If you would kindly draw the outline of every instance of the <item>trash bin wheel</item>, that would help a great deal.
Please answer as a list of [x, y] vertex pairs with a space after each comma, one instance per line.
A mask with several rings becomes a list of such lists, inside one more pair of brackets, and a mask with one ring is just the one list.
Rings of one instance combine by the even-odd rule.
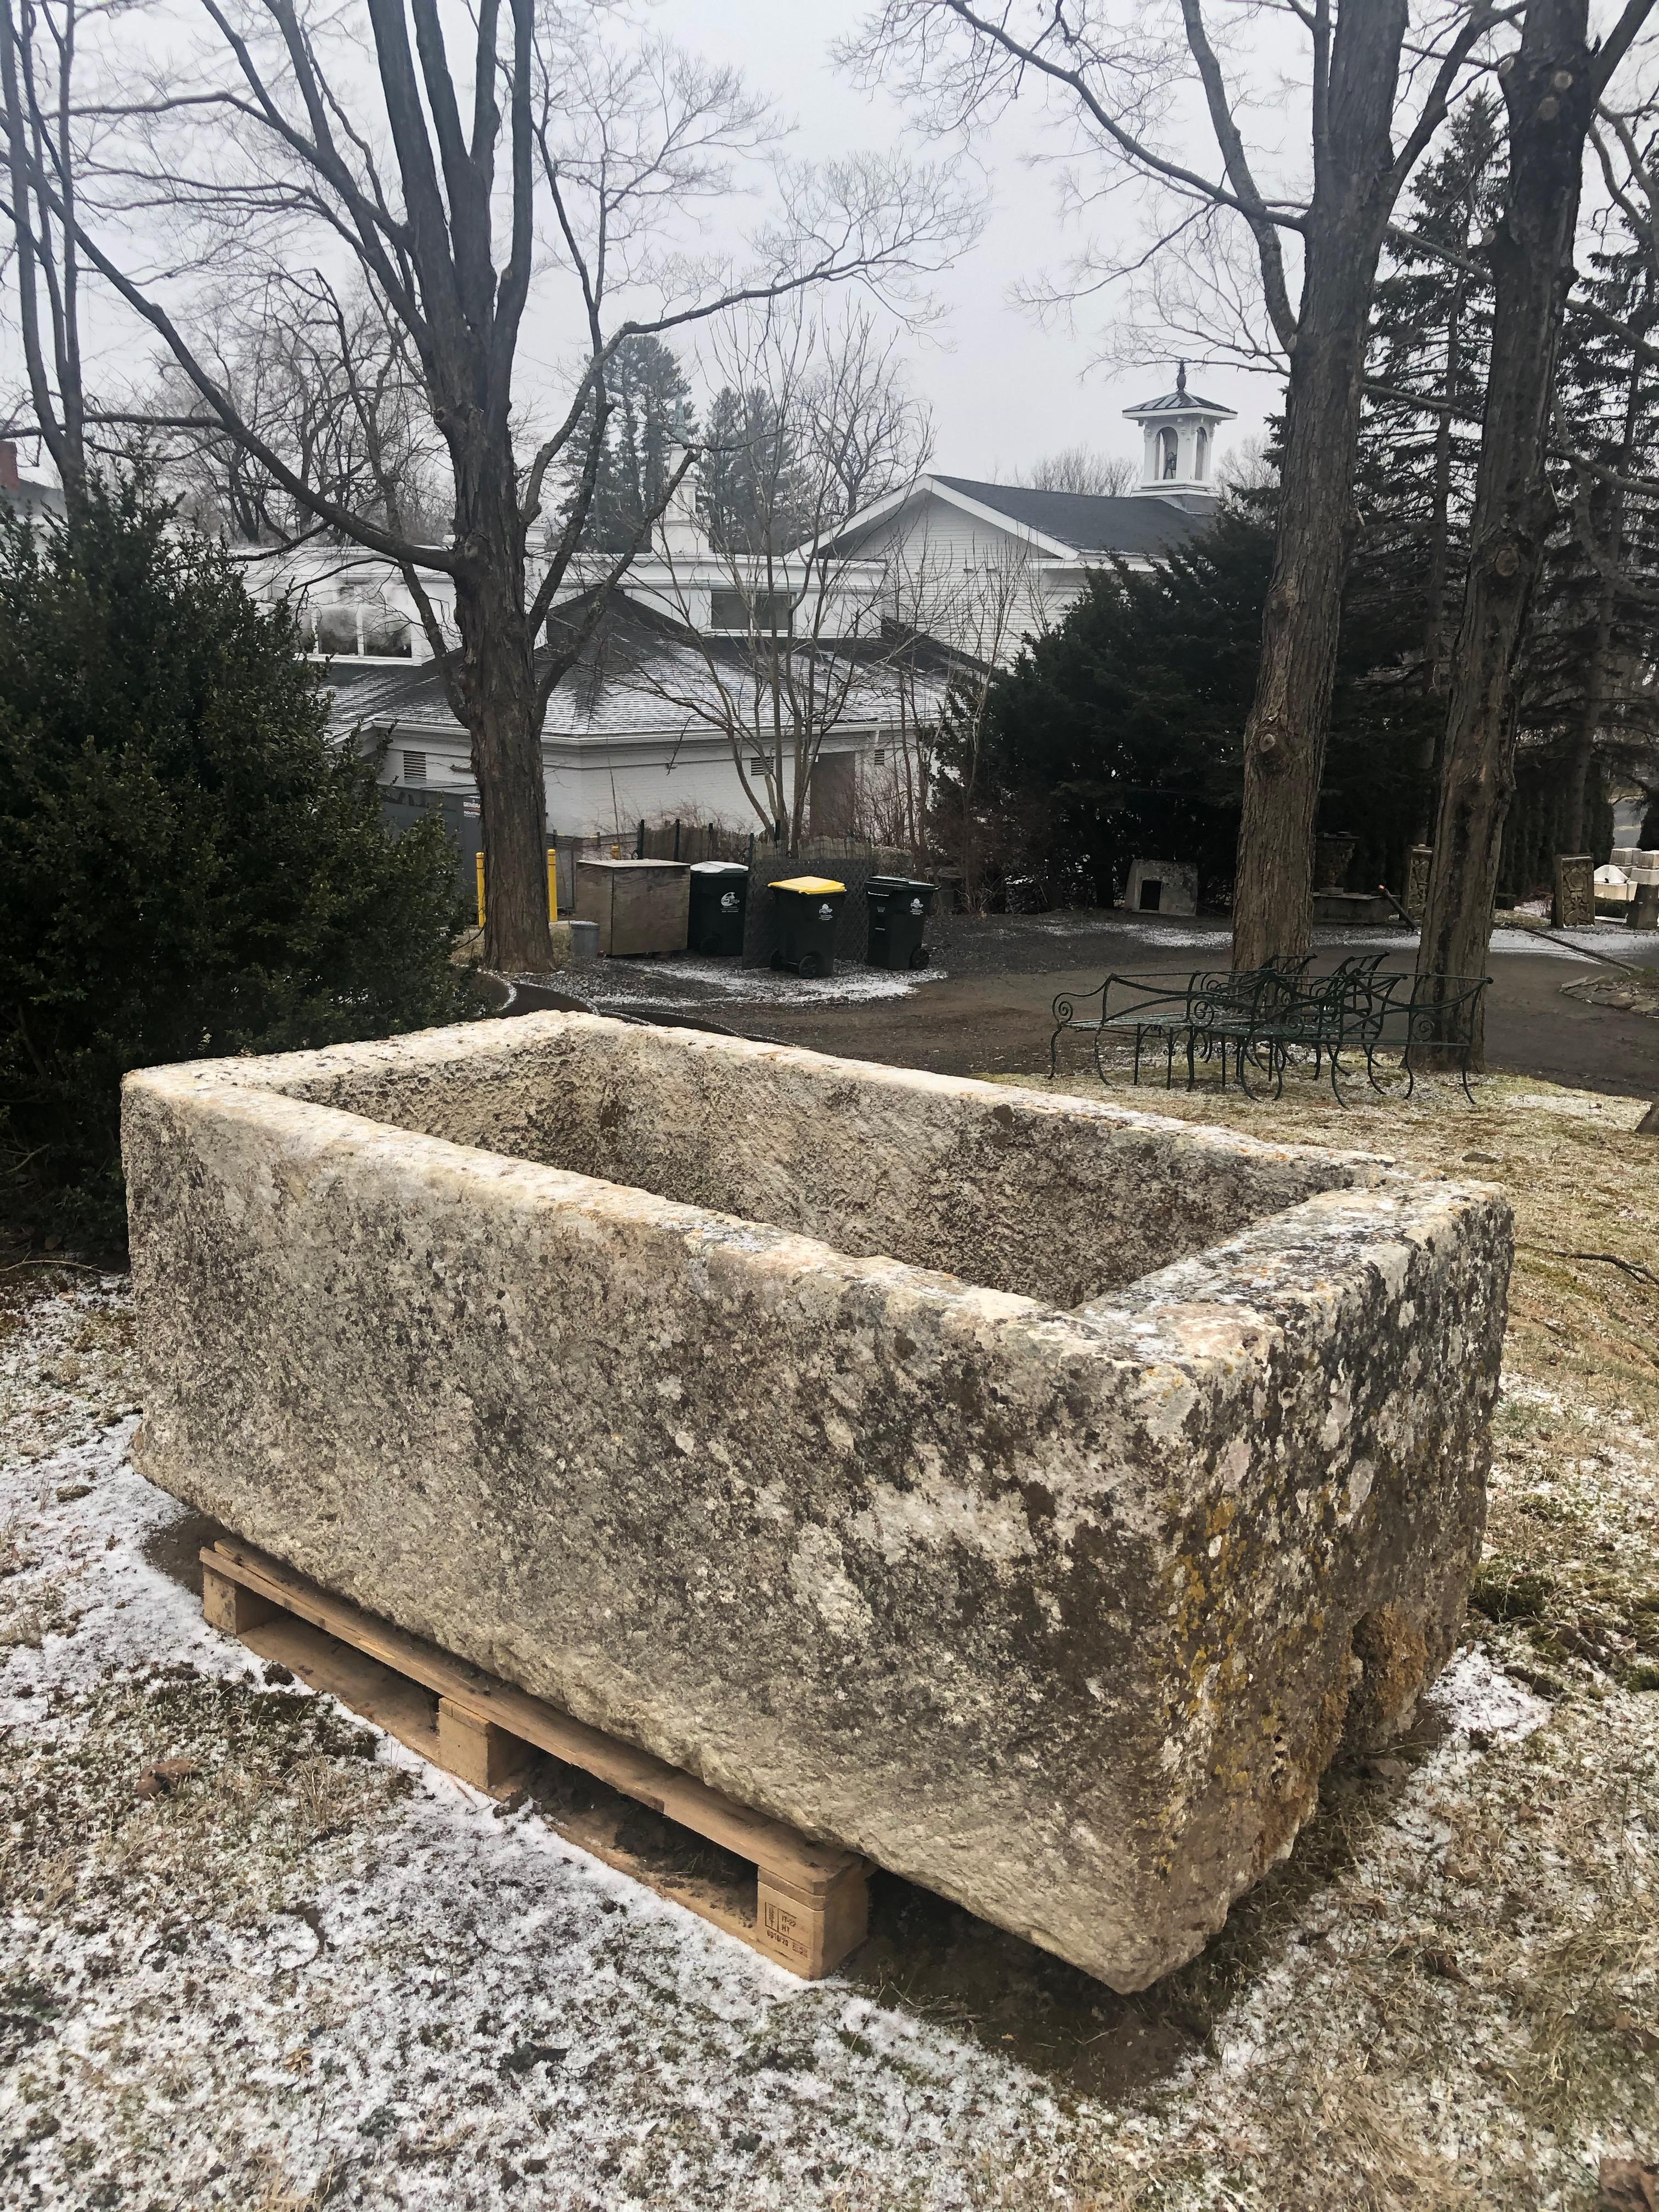
[[908, 964], [912, 969], [924, 969], [928, 965], [930, 958], [929, 948], [920, 944], [910, 951]]
[[816, 978], [823, 973], [823, 963], [819, 954], [808, 951], [802, 954], [798, 963], [798, 973], [803, 979]]

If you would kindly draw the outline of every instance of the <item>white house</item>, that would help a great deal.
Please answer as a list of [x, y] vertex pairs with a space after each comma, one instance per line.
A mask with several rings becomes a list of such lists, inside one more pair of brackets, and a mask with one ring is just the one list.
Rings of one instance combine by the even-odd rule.
[[[226, 550], [242, 568], [250, 596], [269, 605], [285, 597], [295, 604], [304, 638], [313, 657], [350, 664], [357, 661], [421, 663], [432, 659], [432, 648], [413, 597], [400, 571], [385, 557], [351, 545], [327, 544], [313, 540], [291, 549], [232, 544]], [[422, 572], [421, 584], [448, 642], [458, 643], [453, 579], [435, 569]]]
[[[612, 836], [662, 816], [757, 827], [726, 730], [714, 721], [736, 717], [763, 728], [767, 702], [756, 696], [750, 624], [767, 625], [769, 590], [785, 600], [806, 592], [820, 675], [830, 677], [837, 708], [810, 783], [812, 827], [833, 833], [850, 827], [854, 795], [866, 764], [880, 768], [901, 725], [944, 687], [911, 672], [904, 700], [883, 637], [882, 563], [793, 554], [744, 560], [717, 555], [702, 532], [688, 481], [665, 515], [650, 552], [633, 563], [599, 636], [553, 690], [541, 733], [549, 824], [562, 836]], [[314, 656], [329, 663], [333, 728], [386, 744], [381, 779], [390, 785], [442, 791], [477, 801], [467, 733], [451, 709], [442, 677], [407, 584], [392, 563], [358, 549], [312, 544], [282, 554], [239, 548], [255, 598], [293, 598]], [[456, 638], [452, 580], [433, 570], [420, 578], [446, 638]], [[595, 579], [578, 568], [556, 600], [550, 625], [562, 621]]]
[[1083, 592], [1090, 572], [1118, 560], [1143, 569], [1196, 534], [1218, 506], [1214, 472], [1216, 431], [1235, 411], [1188, 391], [1183, 364], [1174, 390], [1123, 412], [1144, 429], [1143, 481], [1132, 493], [1118, 495], [1075, 494], [928, 472], [907, 489], [852, 517], [827, 543], [827, 550], [862, 555], [890, 574], [896, 618], [978, 659], [1004, 663], [1014, 659], [1023, 636], [1051, 627]]
[[22, 477], [20, 473], [16, 441], [0, 438], [0, 504], [33, 523], [41, 514], [64, 516], [64, 499], [58, 485]]
[[[1024, 635], [1051, 625], [1084, 590], [1090, 571], [1118, 559], [1142, 568], [1194, 535], [1214, 509], [1214, 433], [1233, 411], [1187, 391], [1183, 368], [1174, 391], [1125, 413], [1146, 429], [1143, 483], [1125, 496], [1073, 495], [933, 473], [854, 518], [832, 538], [768, 561], [718, 555], [702, 532], [689, 478], [666, 513], [650, 552], [632, 564], [603, 634], [553, 691], [541, 734], [549, 823], [563, 836], [611, 836], [662, 816], [747, 825], [754, 818], [727, 734], [702, 709], [719, 694], [762, 726], [767, 719], [746, 644], [751, 622], [765, 629], [768, 591], [804, 601], [817, 648], [838, 664], [836, 723], [823, 743], [811, 786], [814, 828], [846, 828], [860, 778], [884, 765], [905, 727], [942, 692], [951, 653], [989, 664], [1011, 662]], [[390, 562], [353, 549], [310, 545], [288, 556], [243, 553], [256, 596], [295, 595], [313, 652], [330, 662], [334, 727], [385, 741], [384, 781], [477, 800], [466, 732], [454, 716], [408, 586]], [[890, 651], [894, 631], [937, 641], [936, 667], [901, 682]], [[454, 636], [453, 583], [435, 571], [422, 578], [447, 638]], [[562, 620], [593, 578], [574, 573], [551, 619]]]
[[[666, 816], [758, 829], [738, 775], [729, 735], [686, 703], [698, 698], [713, 705], [718, 690], [739, 701], [754, 682], [748, 658], [736, 638], [695, 641], [656, 611], [619, 595], [598, 639], [554, 689], [542, 728], [548, 823], [562, 836], [614, 836]], [[334, 727], [387, 742], [382, 778], [390, 784], [447, 791], [477, 800], [468, 735], [451, 710], [441, 667], [431, 659], [398, 664], [337, 654], [331, 663]], [[853, 799], [864, 763], [879, 765], [901, 720], [896, 672], [878, 655], [850, 671], [836, 726], [823, 741], [811, 784], [811, 828], [835, 835], [849, 828]], [[747, 759], [751, 777], [760, 777], [759, 759]]]

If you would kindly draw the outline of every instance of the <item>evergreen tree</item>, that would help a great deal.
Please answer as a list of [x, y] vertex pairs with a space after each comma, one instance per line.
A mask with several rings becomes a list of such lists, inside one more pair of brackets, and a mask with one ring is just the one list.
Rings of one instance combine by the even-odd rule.
[[1490, 334], [1491, 286], [1485, 271], [1484, 235], [1495, 217], [1503, 173], [1503, 127], [1498, 100], [1480, 94], [1457, 112], [1440, 155], [1421, 170], [1402, 228], [1424, 244], [1393, 243], [1390, 266], [1376, 290], [1369, 368], [1375, 385], [1402, 397], [1371, 397], [1361, 439], [1355, 487], [1362, 527], [1344, 599], [1351, 653], [1361, 632], [1390, 641], [1394, 663], [1374, 662], [1376, 684], [1396, 695], [1395, 737], [1416, 747], [1417, 840], [1425, 839], [1432, 813], [1437, 751], [1462, 592]]
[[[1261, 609], [1272, 562], [1272, 529], [1225, 509], [1200, 539], [1147, 573], [1119, 563], [1091, 574], [1085, 592], [1054, 629], [1024, 645], [1013, 668], [993, 682], [979, 738], [975, 810], [997, 832], [981, 855], [988, 876], [1040, 873], [1052, 879], [1091, 878], [1103, 897], [1119, 888], [1138, 852], [1197, 861], [1207, 887], [1231, 875], [1243, 787], [1242, 737], [1259, 658]], [[954, 789], [963, 773], [947, 713], [939, 744], [942, 813], [954, 812]]]
[[[660, 511], [682, 448], [696, 432], [690, 388], [673, 349], [652, 335], [634, 335], [619, 343], [607, 371], [606, 389], [612, 404], [606, 422], [583, 550], [608, 553], [624, 551], [634, 543], [647, 516]], [[580, 480], [592, 451], [593, 434], [591, 415], [583, 433], [571, 442], [565, 476], [570, 488]], [[574, 489], [566, 496], [565, 514], [574, 500]]]
[[[1117, 893], [1136, 854], [1195, 862], [1206, 896], [1225, 893], [1232, 873], [1243, 790], [1243, 732], [1254, 692], [1274, 538], [1268, 501], [1254, 500], [1248, 509], [1225, 504], [1201, 535], [1146, 571], [1121, 564], [1091, 574], [1085, 593], [1053, 630], [1024, 646], [1013, 668], [993, 680], [977, 736], [970, 805], [976, 862], [987, 876], [1042, 875], [1054, 885], [1090, 881], [1102, 898]], [[1360, 839], [1354, 881], [1399, 880], [1419, 793], [1413, 751], [1401, 738], [1400, 688], [1376, 678], [1376, 664], [1401, 659], [1407, 633], [1383, 631], [1374, 613], [1345, 626], [1322, 810], [1328, 827], [1353, 830]], [[941, 833], [963, 816], [969, 765], [947, 702], [937, 747]]]
[[460, 1006], [449, 956], [459, 922], [453, 857], [435, 822], [394, 842], [383, 829], [374, 764], [328, 738], [318, 669], [300, 656], [290, 615], [257, 608], [220, 549], [171, 526], [172, 514], [140, 480], [110, 488], [91, 478], [76, 521], [36, 528], [0, 513], [0, 1164], [14, 1189], [67, 1227], [118, 1243], [124, 1223], [118, 1141], [119, 1079], [134, 1066], [375, 1036], [453, 1018]]
[[1650, 252], [1631, 236], [1616, 209], [1608, 218], [1606, 236], [1570, 299], [1561, 348], [1559, 414], [1577, 454], [1606, 474], [1559, 465], [1554, 479], [1559, 505], [1540, 586], [1523, 669], [1521, 717], [1522, 749], [1554, 762], [1560, 793], [1551, 811], [1556, 851], [1603, 851], [1590, 827], [1607, 759], [1626, 769], [1650, 752], [1659, 729], [1659, 705], [1648, 678], [1659, 649], [1659, 494], [1631, 489], [1648, 475], [1659, 431], [1659, 375], [1642, 355], [1659, 331], [1659, 293]]
[[727, 386], [720, 390], [711, 407], [700, 471], [702, 512], [712, 540], [723, 554], [780, 552], [797, 543], [805, 521], [806, 495], [800, 483], [797, 432], [787, 409], [759, 386], [740, 390]]

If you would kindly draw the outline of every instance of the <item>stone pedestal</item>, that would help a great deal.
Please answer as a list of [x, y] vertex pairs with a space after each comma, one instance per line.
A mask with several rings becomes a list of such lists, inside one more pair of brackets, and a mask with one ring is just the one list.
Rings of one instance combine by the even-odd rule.
[[1595, 921], [1595, 864], [1592, 855], [1557, 855], [1554, 863], [1552, 922], [1557, 927], [1589, 927]]
[[1403, 903], [1413, 916], [1420, 921], [1426, 910], [1434, 848], [1429, 846], [1413, 846], [1409, 851], [1407, 888]]

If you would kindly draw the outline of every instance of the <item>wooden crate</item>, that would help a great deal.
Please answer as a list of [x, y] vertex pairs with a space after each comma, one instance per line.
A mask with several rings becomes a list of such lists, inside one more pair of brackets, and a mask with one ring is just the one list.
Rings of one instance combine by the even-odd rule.
[[600, 954], [615, 957], [685, 952], [689, 939], [689, 866], [673, 861], [632, 859], [581, 860], [576, 870], [576, 916], [599, 924]]
[[[579, 1801], [548, 1812], [551, 1823], [574, 1843], [807, 1979], [826, 1976], [864, 1939], [867, 1924], [866, 1866], [861, 1858], [836, 1846], [814, 1844], [787, 1826], [733, 1802], [687, 1775], [322, 1589], [269, 1556], [233, 1539], [202, 1551], [204, 1613], [208, 1622], [340, 1701], [475, 1788], [504, 1798], [522, 1787], [538, 1752], [560, 1763], [552, 1788]], [[629, 1833], [641, 1805], [753, 1869], [754, 1875], [696, 1865], [696, 1851], [644, 1854]], [[597, 1785], [570, 1791], [570, 1769]]]

